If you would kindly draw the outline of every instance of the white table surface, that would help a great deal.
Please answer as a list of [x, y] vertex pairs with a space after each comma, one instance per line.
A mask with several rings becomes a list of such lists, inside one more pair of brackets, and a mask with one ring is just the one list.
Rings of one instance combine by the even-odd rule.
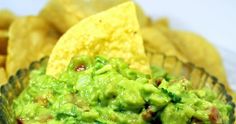
[[[193, 31], [199, 33], [205, 37], [217, 47], [221, 54], [224, 60], [224, 64], [227, 71], [228, 77], [230, 84], [236, 92], [236, 82], [235, 83], [232, 81], [236, 81], [236, 36], [236, 0], [136, 0], [144, 9], [144, 11], [154, 19], [161, 17], [167, 17], [171, 20], [171, 25], [173, 28]], [[43, 7], [47, 0], [0, 0], [0, 9], [7, 8], [13, 10], [16, 14], [21, 15], [37, 14], [38, 11]]]

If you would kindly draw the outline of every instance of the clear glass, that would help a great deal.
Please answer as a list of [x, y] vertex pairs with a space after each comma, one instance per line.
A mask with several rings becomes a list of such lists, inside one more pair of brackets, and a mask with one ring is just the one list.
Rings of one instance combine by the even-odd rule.
[[224, 61], [224, 65], [227, 73], [228, 81], [228, 82], [234, 91], [236, 91], [236, 85], [235, 80], [236, 82], [236, 75], [235, 77], [236, 71], [236, 60], [235, 55], [236, 57], [236, 52], [228, 49], [221, 46], [217, 46], [218, 49], [221, 54], [222, 58]]
[[[197, 67], [194, 65], [190, 63], [184, 63], [180, 61], [180, 60], [173, 56], [168, 56], [161, 54], [157, 54], [149, 52], [146, 54], [151, 58], [150, 61], [152, 65], [156, 65], [162, 67], [168, 72], [174, 75], [179, 76], [183, 76], [190, 80], [192, 83], [192, 88], [195, 89], [200, 89], [204, 87], [206, 87], [210, 88], [216, 92], [217, 92], [217, 98], [225, 103], [231, 105], [234, 109], [236, 105], [232, 102], [232, 98], [226, 91], [223, 84], [219, 82], [218, 82], [217, 78], [214, 77], [209, 74], [202, 68]], [[10, 77], [7, 84], [1, 87], [0, 102], [0, 123], [3, 124], [9, 124], [16, 123], [15, 117], [12, 111], [11, 106], [13, 99], [17, 97], [21, 92], [28, 84], [29, 80], [29, 72], [40, 67], [40, 65], [45, 64], [47, 63], [48, 59], [49, 58], [45, 57], [40, 60], [41, 61], [34, 62], [30, 65], [28, 69], [20, 69], [15, 75]], [[234, 110], [230, 114], [230, 124], [233, 124], [235, 120], [234, 114]]]

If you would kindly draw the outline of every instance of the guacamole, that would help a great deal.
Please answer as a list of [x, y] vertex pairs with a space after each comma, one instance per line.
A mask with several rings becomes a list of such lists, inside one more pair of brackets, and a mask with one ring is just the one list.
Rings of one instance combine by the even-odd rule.
[[149, 124], [153, 123], [172, 124], [180, 124], [203, 123], [209, 124], [213, 123], [228, 123], [229, 119], [229, 113], [233, 108], [229, 105], [225, 104], [217, 99], [216, 94], [209, 89], [205, 88], [198, 90], [191, 89], [191, 82], [181, 77], [175, 77], [168, 74], [165, 71], [158, 67], [152, 67], [152, 75], [147, 75], [132, 69], [121, 59], [114, 58], [112, 59], [106, 59], [106, 57], [100, 56], [93, 57], [87, 56], [74, 56], [71, 60], [66, 70], [57, 78], [45, 74], [46, 65], [43, 65], [40, 69], [32, 71], [30, 75], [30, 82], [28, 86], [13, 103], [13, 108], [19, 123], [30, 124], [87, 124]]

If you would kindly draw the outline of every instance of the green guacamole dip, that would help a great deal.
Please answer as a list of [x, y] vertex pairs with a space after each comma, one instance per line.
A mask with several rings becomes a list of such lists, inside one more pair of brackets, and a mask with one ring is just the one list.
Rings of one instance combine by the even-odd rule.
[[153, 75], [146, 75], [129, 68], [129, 66], [120, 59], [107, 59], [101, 56], [92, 57], [86, 56], [73, 57], [66, 71], [60, 74], [59, 79], [45, 74], [46, 64], [39, 69], [31, 72], [29, 85], [13, 103], [13, 108], [19, 123], [30, 124], [116, 124], [147, 124], [151, 123], [168, 124], [193, 124], [204, 123], [208, 124], [215, 123], [228, 123], [229, 119], [229, 113], [232, 109], [232, 107], [218, 100], [215, 93], [210, 90], [212, 89], [191, 90], [191, 83], [186, 79], [179, 77], [174, 77], [168, 74], [163, 70], [157, 67], [152, 67]]

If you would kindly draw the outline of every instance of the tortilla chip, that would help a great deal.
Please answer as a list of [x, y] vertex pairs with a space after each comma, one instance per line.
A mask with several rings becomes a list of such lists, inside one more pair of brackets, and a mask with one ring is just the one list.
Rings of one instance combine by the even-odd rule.
[[20, 68], [26, 68], [31, 62], [39, 59], [47, 55], [49, 55], [56, 42], [58, 38], [58, 35], [51, 28], [47, 23], [47, 22], [42, 19], [38, 17], [28, 16], [30, 17], [23, 17], [18, 19], [11, 24], [9, 31], [8, 52], [6, 67], [8, 76], [9, 75], [13, 74]]
[[0, 67], [0, 86], [6, 83], [7, 82], [7, 78], [6, 73], [4, 68]]
[[65, 6], [67, 10], [71, 9], [72, 11], [70, 12], [80, 12], [82, 16], [82, 17], [86, 17], [102, 11], [108, 9], [112, 7], [120, 4], [126, 2], [131, 1], [129, 0], [113, 0], [109, 1], [105, 0], [88, 0], [90, 1], [86, 0], [66, 0], [66, 3], [65, 0], [57, 0], [62, 3], [63, 2], [67, 4], [67, 6]]
[[151, 24], [151, 18], [147, 16], [141, 7], [137, 4], [136, 5], [136, 12], [139, 24], [140, 24], [140, 27], [150, 26]]
[[47, 68], [47, 74], [54, 76], [58, 76], [61, 72], [65, 70], [70, 61], [73, 56], [78, 55], [88, 55], [92, 56], [97, 55], [104, 55], [111, 58], [114, 57], [123, 58], [126, 62], [130, 64], [130, 67], [138, 70], [145, 73], [149, 73], [150, 71], [149, 64], [146, 56], [144, 50], [142, 38], [140, 32], [139, 26], [135, 12], [135, 7], [132, 2], [128, 2], [108, 10], [95, 15], [89, 17], [83, 20], [70, 29], [61, 37], [56, 45], [53, 50], [50, 56]]
[[0, 55], [0, 67], [5, 67], [6, 57], [5, 55]]
[[[102, 11], [110, 8], [121, 3], [123, 3], [132, 0], [113, 0], [109, 1], [105, 0], [78, 0], [50, 0], [48, 4], [45, 7], [40, 13], [40, 16], [44, 18], [50, 22], [62, 33], [66, 32], [68, 29], [77, 23], [82, 19]], [[140, 20], [140, 25], [145, 25], [149, 23], [150, 19], [146, 16], [141, 8], [137, 6], [138, 19]]]
[[7, 10], [0, 10], [0, 29], [8, 29], [10, 25], [16, 17], [15, 16], [11, 11]]
[[165, 32], [169, 30], [170, 28], [169, 24], [169, 20], [166, 18], [161, 18], [159, 19], [155, 21], [154, 20], [153, 26], [159, 30], [163, 32]]
[[[168, 38], [164, 35], [163, 35], [161, 31], [154, 27], [146, 27], [141, 29], [144, 42], [145, 49], [147, 53], [149, 52], [157, 54], [156, 53], [164, 54], [170, 56], [176, 56], [183, 61], [187, 61], [186, 60], [178, 51]], [[153, 56], [149, 56], [151, 57]], [[153, 58], [149, 58], [151, 59]]]
[[7, 51], [7, 46], [8, 36], [8, 32], [5, 30], [0, 30], [0, 54], [4, 54], [5, 55]]
[[[109, 0], [111, 1], [103, 0], [71, 0], [70, 4], [66, 4], [69, 5], [66, 7], [70, 8], [68, 7], [72, 8], [73, 5], [75, 10], [71, 12], [81, 12], [82, 18], [87, 17], [91, 15], [93, 15], [99, 12], [103, 11], [112, 7], [120, 4], [126, 2], [131, 1], [133, 0]], [[139, 22], [141, 26], [148, 25], [146, 24], [150, 23], [150, 19], [144, 14], [144, 12], [141, 7], [136, 4], [136, 11]]]
[[80, 20], [82, 19], [80, 12], [71, 12], [73, 11], [73, 7], [69, 4], [71, 0], [66, 1], [64, 0], [50, 0], [49, 2], [40, 13], [39, 16], [40, 16], [52, 24], [56, 29], [62, 33], [66, 32], [66, 31]]
[[230, 89], [226, 79], [226, 75], [222, 62], [221, 58], [218, 52], [213, 45], [208, 42], [207, 40], [200, 36], [196, 34], [190, 32], [180, 31], [171, 31], [173, 32], [169, 32], [169, 37], [178, 50], [191, 62], [198, 66], [205, 68], [209, 73], [217, 77], [220, 81], [224, 83], [227, 89]]

